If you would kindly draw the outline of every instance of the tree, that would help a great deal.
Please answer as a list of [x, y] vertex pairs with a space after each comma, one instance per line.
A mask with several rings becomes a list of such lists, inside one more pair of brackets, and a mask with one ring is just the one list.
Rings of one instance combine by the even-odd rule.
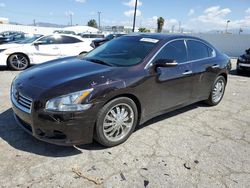
[[98, 28], [97, 23], [95, 19], [92, 19], [88, 21], [87, 25], [91, 27]]
[[151, 31], [145, 28], [139, 28], [139, 30], [138, 28], [139, 32], [146, 33], [146, 32], [150, 32]]
[[161, 33], [163, 28], [164, 24], [165, 21], [163, 17], [159, 17], [157, 20], [157, 32], [160, 33]]

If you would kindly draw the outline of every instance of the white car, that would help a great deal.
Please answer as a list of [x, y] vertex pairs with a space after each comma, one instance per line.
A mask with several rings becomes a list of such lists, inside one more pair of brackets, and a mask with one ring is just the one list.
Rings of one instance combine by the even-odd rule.
[[59, 58], [70, 56], [74, 56], [89, 52], [93, 49], [90, 45], [90, 41], [85, 40], [78, 36], [69, 35], [61, 34], [53, 34], [55, 35], [50, 35], [42, 37], [38, 39], [31, 43], [28, 43], [17, 46], [12, 47], [7, 49], [5, 45], [0, 45], [0, 65], [6, 65], [14, 70], [23, 70], [27, 68], [31, 64], [37, 64], [52, 60]]

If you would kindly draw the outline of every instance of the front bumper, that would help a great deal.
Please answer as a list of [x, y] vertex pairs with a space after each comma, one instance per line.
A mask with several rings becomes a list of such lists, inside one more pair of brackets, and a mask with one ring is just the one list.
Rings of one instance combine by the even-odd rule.
[[242, 62], [238, 60], [237, 63], [237, 70], [245, 70], [250, 71], [250, 63], [248, 62]]
[[6, 66], [7, 64], [8, 55], [7, 55], [3, 52], [1, 52], [0, 55], [0, 65], [2, 65]]
[[14, 114], [15, 119], [19, 126], [23, 128], [27, 132], [39, 140], [58, 145], [70, 146], [90, 143], [93, 141], [93, 137], [95, 121], [95, 116], [97, 113], [93, 107], [83, 112], [57, 113], [53, 113], [47, 112], [43, 110], [35, 112], [33, 109], [31, 113], [27, 113], [18, 108], [12, 101], [12, 107]]

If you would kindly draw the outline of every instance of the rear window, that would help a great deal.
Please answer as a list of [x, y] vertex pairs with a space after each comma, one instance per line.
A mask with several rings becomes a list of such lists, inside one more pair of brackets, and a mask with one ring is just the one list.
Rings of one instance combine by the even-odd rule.
[[192, 40], [188, 40], [187, 43], [188, 52], [188, 56], [190, 61], [202, 59], [210, 57], [213, 57], [214, 53], [213, 55], [213, 49], [212, 49], [205, 44], [201, 42]]

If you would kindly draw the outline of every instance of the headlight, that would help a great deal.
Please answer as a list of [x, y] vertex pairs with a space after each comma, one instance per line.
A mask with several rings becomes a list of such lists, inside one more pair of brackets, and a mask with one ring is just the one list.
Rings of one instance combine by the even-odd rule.
[[241, 57], [239, 57], [238, 60], [242, 62], [245, 62], [247, 60]]
[[47, 100], [46, 106], [46, 110], [53, 111], [60, 111], [64, 112], [69, 111], [80, 111], [89, 109], [92, 105], [90, 104], [82, 104], [82, 102], [93, 90], [94, 89], [89, 89], [87, 90], [76, 92], [66, 95], [55, 98], [48, 101]]
[[6, 50], [7, 49], [0, 49], [0, 53]]

